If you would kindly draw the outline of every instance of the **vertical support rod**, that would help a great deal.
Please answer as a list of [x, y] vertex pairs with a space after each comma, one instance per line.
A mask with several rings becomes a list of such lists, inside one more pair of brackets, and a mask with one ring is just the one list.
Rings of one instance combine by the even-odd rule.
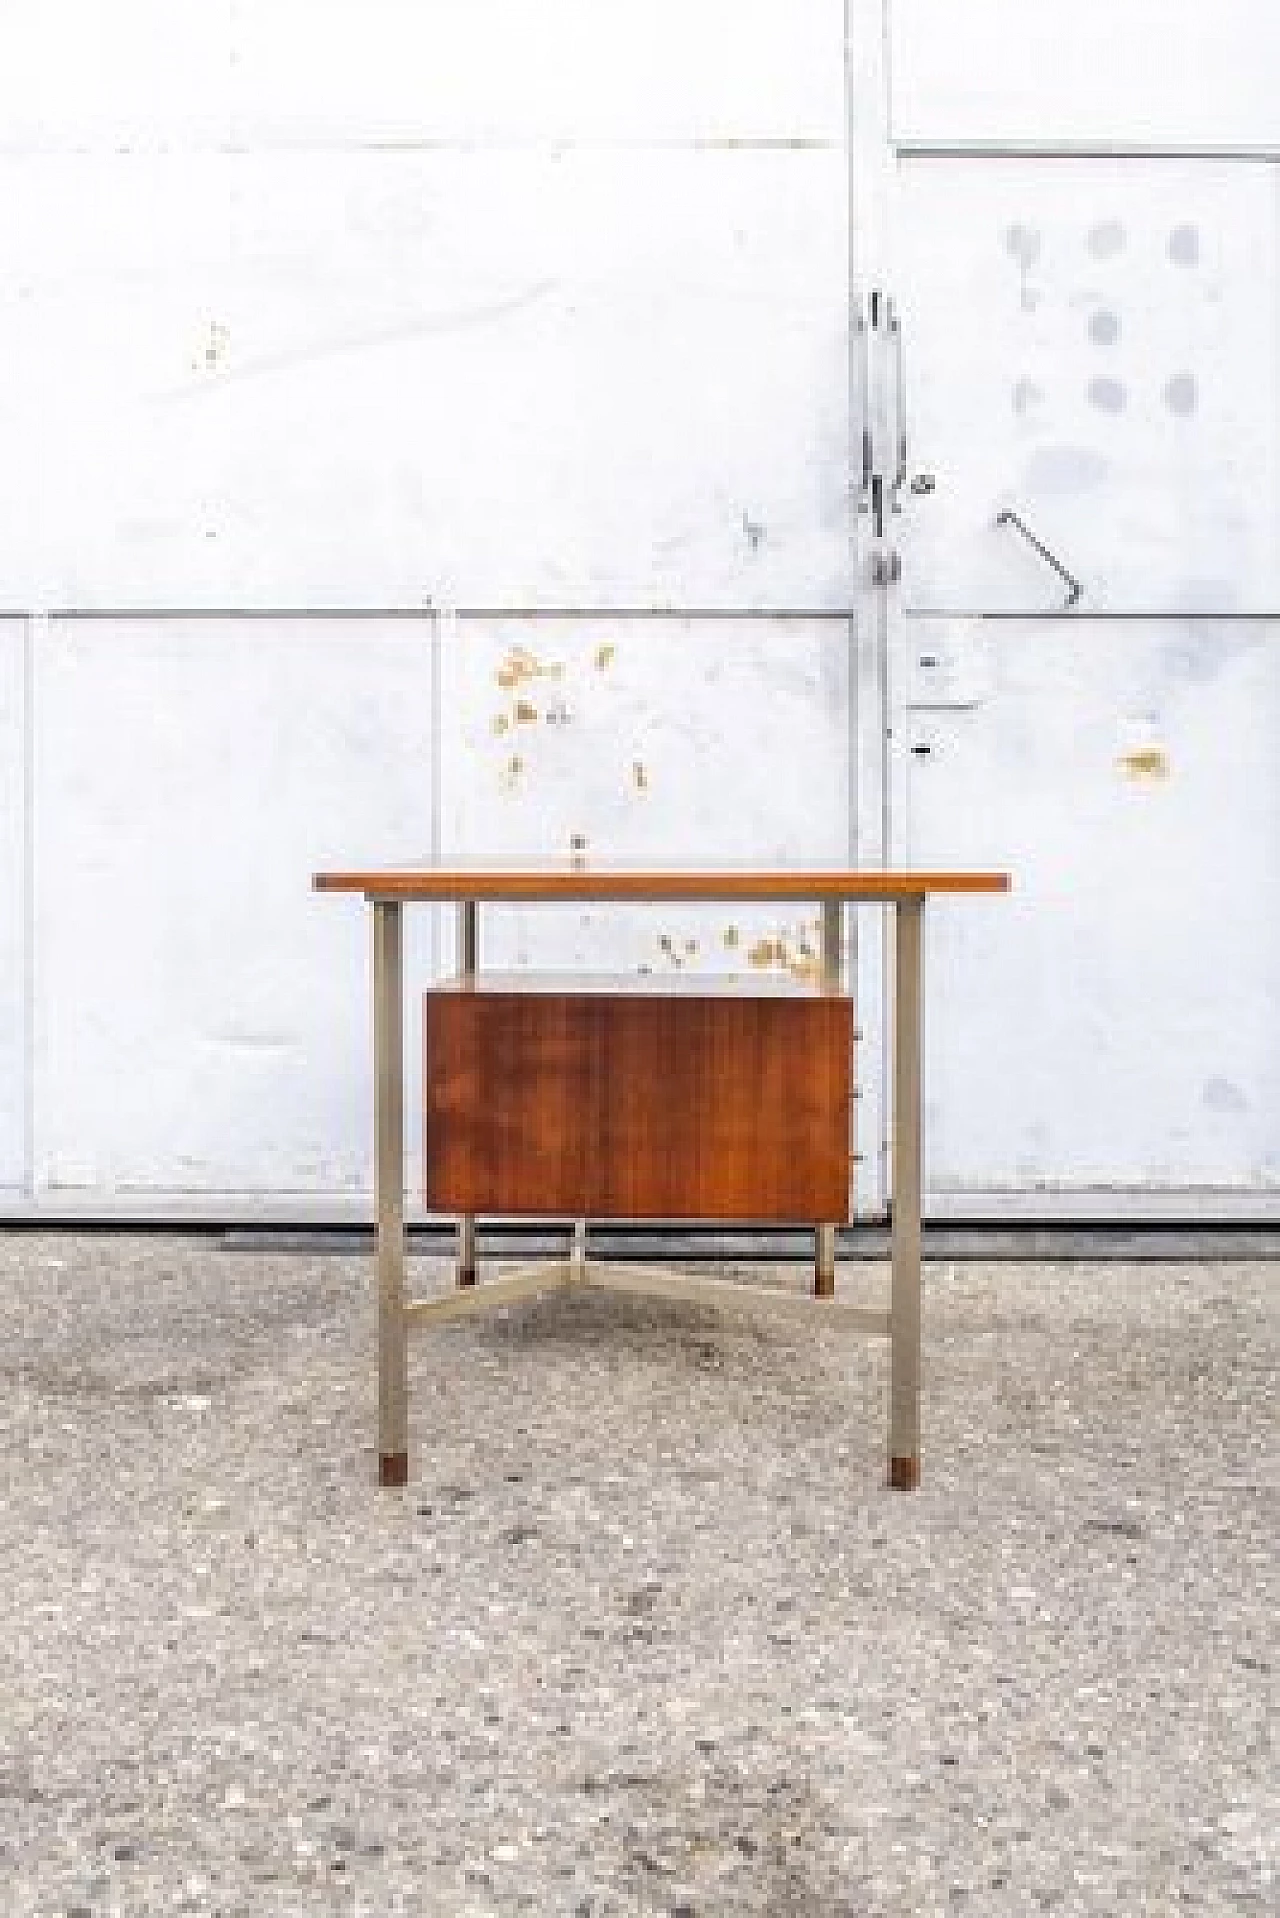
[[373, 1002], [375, 1069], [375, 1182], [377, 1221], [379, 1483], [384, 1486], [403, 1486], [408, 1477], [407, 1349], [405, 1307], [402, 906], [398, 900], [373, 901]]
[[894, 1009], [890, 1339], [891, 1347], [889, 1482], [894, 1489], [911, 1490], [918, 1486], [920, 1473], [919, 1397], [921, 1342], [921, 1215], [922, 1193], [921, 1105], [923, 1025], [922, 993], [924, 897], [902, 898], [896, 904]]
[[[822, 901], [821, 916], [822, 987], [826, 991], [838, 990], [841, 984], [842, 960], [843, 901], [829, 898]], [[818, 1298], [831, 1298], [835, 1296], [836, 1226], [830, 1223], [821, 1223], [816, 1226], [814, 1292]]]
[[[475, 979], [478, 962], [478, 908], [475, 899], [463, 899], [458, 902], [457, 917], [457, 967], [460, 978]], [[473, 1287], [476, 1283], [476, 1232], [474, 1215], [467, 1214], [460, 1217], [457, 1232], [457, 1259], [456, 1282], [459, 1287]]]

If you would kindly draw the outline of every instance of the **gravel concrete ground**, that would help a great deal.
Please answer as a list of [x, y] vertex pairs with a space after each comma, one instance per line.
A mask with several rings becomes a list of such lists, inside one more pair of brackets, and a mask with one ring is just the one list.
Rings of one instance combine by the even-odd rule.
[[[405, 1493], [375, 1489], [372, 1279], [362, 1257], [245, 1252], [205, 1239], [10, 1234], [0, 1238], [0, 1352], [5, 1382], [0, 1694], [0, 1910], [8, 1914], [643, 1914], [1276, 1913], [1277, 1266], [936, 1265], [926, 1270], [924, 1488], [913, 1496], [884, 1489], [886, 1349], [827, 1325], [593, 1296], [556, 1296], [492, 1319], [415, 1335], [412, 1347], [413, 1481]], [[842, 1272], [841, 1289], [882, 1300], [883, 1267]], [[443, 1282], [442, 1268], [414, 1262], [418, 1290]]]

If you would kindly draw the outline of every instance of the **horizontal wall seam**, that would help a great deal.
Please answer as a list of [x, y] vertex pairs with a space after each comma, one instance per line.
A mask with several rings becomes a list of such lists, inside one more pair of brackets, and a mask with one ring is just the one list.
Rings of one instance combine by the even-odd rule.
[[1157, 143], [1089, 141], [1046, 144], [989, 140], [960, 141], [898, 139], [892, 146], [898, 160], [924, 159], [957, 160], [971, 159], [1046, 160], [1103, 160], [1238, 161], [1244, 163], [1270, 165], [1280, 164], [1280, 146], [1215, 144], [1187, 145]]
[[[620, 619], [757, 620], [847, 621], [857, 615], [855, 607], [771, 608], [754, 607], [616, 606], [582, 606], [554, 607], [440, 605], [424, 602], [416, 606], [319, 606], [315, 607], [209, 606], [169, 607], [52, 607], [43, 615], [51, 620], [75, 621], [158, 620], [311, 620], [430, 619], [442, 615], [460, 619], [523, 620]], [[0, 609], [0, 619], [29, 617], [25, 611]]]

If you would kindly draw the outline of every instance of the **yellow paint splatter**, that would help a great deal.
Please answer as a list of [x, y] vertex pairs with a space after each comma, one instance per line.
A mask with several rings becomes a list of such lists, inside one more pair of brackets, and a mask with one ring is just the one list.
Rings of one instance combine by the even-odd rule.
[[1122, 755], [1118, 763], [1126, 776], [1134, 781], [1162, 781], [1170, 777], [1170, 765], [1167, 753], [1159, 747], [1153, 747], [1135, 750]]
[[540, 680], [561, 680], [565, 668], [558, 662], [544, 662], [526, 648], [515, 646], [509, 649], [495, 673], [496, 684], [505, 691], [512, 691], [521, 686]]
[[731, 926], [723, 933], [723, 944], [726, 950], [735, 950], [740, 945], [740, 936], [739, 929], [735, 926]]
[[782, 940], [765, 937], [756, 941], [748, 951], [748, 963], [753, 967], [762, 969], [777, 965], [785, 964], [787, 955], [785, 946]]
[[514, 718], [516, 725], [537, 723], [539, 716], [538, 710], [529, 701], [522, 699], [517, 701], [515, 708]]
[[597, 671], [605, 671], [613, 664], [616, 658], [616, 646], [612, 643], [604, 643], [597, 647], [594, 658], [594, 664]]
[[[823, 976], [821, 960], [805, 929], [794, 933], [786, 927], [779, 935], [757, 939], [747, 953], [748, 962], [754, 969], [780, 969], [797, 981], [810, 984], [820, 984]], [[732, 938], [725, 934], [725, 944], [729, 946], [738, 944], [737, 928], [731, 928]]]
[[491, 723], [494, 736], [501, 736], [508, 731], [510, 724], [509, 716], [503, 712], [494, 715]]

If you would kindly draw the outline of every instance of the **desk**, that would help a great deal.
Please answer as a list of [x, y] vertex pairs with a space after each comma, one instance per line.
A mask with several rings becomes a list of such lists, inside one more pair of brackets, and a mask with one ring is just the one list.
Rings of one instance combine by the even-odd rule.
[[[932, 894], [991, 894], [1009, 890], [1007, 874], [861, 871], [844, 869], [761, 871], [738, 868], [683, 870], [601, 868], [570, 865], [433, 867], [320, 873], [312, 881], [317, 891], [361, 894], [372, 909], [375, 1076], [375, 1183], [377, 1220], [379, 1481], [400, 1486], [408, 1480], [408, 1328], [467, 1316], [563, 1286], [591, 1285], [613, 1290], [786, 1311], [835, 1312], [865, 1331], [890, 1338], [889, 1484], [910, 1490], [919, 1484], [919, 1375], [920, 1369], [922, 961], [925, 903]], [[842, 996], [842, 926], [845, 905], [891, 908], [895, 918], [892, 1065], [891, 1295], [888, 1313], [852, 1306], [835, 1297], [836, 1222], [817, 1220], [813, 1296], [661, 1271], [590, 1265], [585, 1257], [585, 1224], [578, 1222], [569, 1261], [543, 1264], [476, 1285], [474, 1214], [460, 1216], [456, 1288], [441, 1298], [409, 1301], [405, 1287], [403, 1073], [403, 906], [413, 902], [454, 903], [458, 909], [458, 972], [464, 989], [478, 977], [478, 906], [483, 903], [793, 902], [819, 905], [822, 929], [818, 992]], [[637, 978], [628, 989], [646, 999], [653, 983]], [[571, 1013], [577, 994], [563, 1001]]]

